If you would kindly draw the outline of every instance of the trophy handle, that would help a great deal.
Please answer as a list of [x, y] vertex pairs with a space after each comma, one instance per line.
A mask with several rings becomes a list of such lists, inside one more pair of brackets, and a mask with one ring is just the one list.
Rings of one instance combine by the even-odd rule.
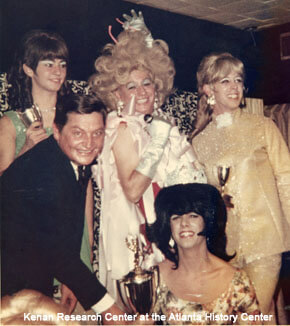
[[127, 293], [125, 284], [123, 283], [126, 281], [122, 280], [117, 280], [116, 283], [117, 283], [117, 287], [119, 296], [121, 298], [122, 304], [125, 306], [123, 307], [128, 307], [128, 302], [126, 302], [124, 298], [128, 297], [127, 296], [126, 293]]
[[129, 288], [130, 287], [126, 284], [124, 284], [126, 295], [127, 301], [128, 299], [127, 303], [127, 307], [131, 309], [131, 314], [133, 313], [139, 315], [139, 313], [135, 307], [133, 303], [131, 298], [131, 294]]
[[159, 288], [160, 280], [159, 266], [158, 265], [154, 265], [156, 266], [151, 267], [151, 269], [153, 273], [153, 278], [154, 286], [157, 290]]

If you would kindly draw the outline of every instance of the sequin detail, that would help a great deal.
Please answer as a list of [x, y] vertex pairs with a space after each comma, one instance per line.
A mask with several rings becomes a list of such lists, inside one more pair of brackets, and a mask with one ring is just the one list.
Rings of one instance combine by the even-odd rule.
[[235, 253], [248, 263], [260, 257], [264, 257], [290, 250], [289, 224], [290, 220], [290, 154], [283, 138], [273, 121], [265, 117], [248, 113], [238, 109], [233, 114], [233, 124], [218, 129], [215, 119], [198, 135], [193, 140], [193, 144], [198, 160], [204, 165], [209, 184], [219, 187], [217, 175], [217, 165], [230, 166], [230, 175], [225, 187], [225, 192], [232, 196], [233, 209], [228, 209], [228, 219], [226, 231], [228, 241], [227, 250], [229, 254]]

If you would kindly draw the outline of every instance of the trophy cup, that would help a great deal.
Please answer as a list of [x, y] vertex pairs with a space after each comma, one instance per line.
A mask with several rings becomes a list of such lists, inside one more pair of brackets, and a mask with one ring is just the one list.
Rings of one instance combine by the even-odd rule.
[[127, 246], [130, 250], [134, 252], [134, 269], [125, 276], [121, 280], [117, 280], [117, 286], [120, 297], [129, 314], [142, 314], [151, 313], [156, 301], [157, 295], [157, 290], [159, 283], [159, 271], [158, 266], [154, 266], [149, 270], [143, 270], [140, 266], [140, 262], [143, 255], [139, 243], [137, 236], [135, 237], [126, 238], [126, 242]]
[[41, 123], [42, 119], [41, 114], [39, 109], [36, 105], [32, 105], [32, 107], [28, 108], [23, 112], [17, 112], [18, 117], [19, 117], [27, 129], [33, 122], [37, 121], [40, 121]]
[[217, 172], [219, 183], [221, 187], [221, 195], [225, 203], [226, 207], [232, 208], [235, 206], [231, 203], [231, 199], [233, 197], [225, 193], [225, 185], [229, 177], [230, 171], [230, 167], [220, 166], [217, 167]]

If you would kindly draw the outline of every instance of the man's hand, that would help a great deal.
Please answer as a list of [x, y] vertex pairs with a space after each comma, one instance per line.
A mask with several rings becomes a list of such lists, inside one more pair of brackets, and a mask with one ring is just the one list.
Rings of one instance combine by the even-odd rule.
[[[115, 304], [114, 303], [111, 307], [102, 313], [102, 324], [105, 325], [153, 325], [154, 323], [151, 317], [148, 318], [144, 320], [140, 320], [141, 316], [137, 316], [137, 314], [131, 316], [123, 311]], [[110, 316], [115, 316], [114, 320], [106, 320], [105, 316], [106, 314], [110, 314]], [[123, 319], [122, 315], [123, 316], [126, 315]]]
[[151, 316], [147, 317], [149, 318], [144, 319], [144, 317], [141, 321], [141, 315], [139, 315], [137, 319], [136, 317], [136, 320], [131, 324], [134, 325], [154, 325], [154, 322]]
[[[102, 324], [105, 325], [112, 325], [110, 324], [117, 325], [132, 325], [132, 323], [128, 321], [126, 321], [126, 319], [121, 317], [122, 315], [126, 314], [115, 304], [114, 303], [111, 307], [102, 313]], [[105, 316], [108, 312], [110, 314], [113, 316], [121, 316], [119, 317], [121, 318], [115, 318], [118, 320], [106, 320]]]
[[60, 303], [65, 306], [68, 310], [68, 313], [71, 314], [76, 306], [77, 300], [76, 296], [74, 294], [66, 285], [62, 284], [61, 287], [61, 299]]

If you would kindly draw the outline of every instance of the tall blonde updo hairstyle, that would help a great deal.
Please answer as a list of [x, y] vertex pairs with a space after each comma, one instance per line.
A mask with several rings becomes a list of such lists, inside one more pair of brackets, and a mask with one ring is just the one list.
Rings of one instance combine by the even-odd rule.
[[175, 72], [174, 64], [172, 60], [168, 55], [169, 51], [167, 43], [162, 40], [154, 40], [152, 47], [148, 47], [145, 41], [144, 34], [139, 31], [124, 31], [118, 35], [116, 44], [109, 43], [104, 48], [101, 56], [96, 59], [95, 63], [96, 73], [90, 77], [89, 81], [93, 91], [98, 95], [105, 104], [109, 110], [117, 110], [117, 99], [114, 93], [120, 86], [125, 85], [128, 81], [130, 74], [133, 70], [141, 70], [147, 72], [155, 85], [156, 94], [158, 97], [159, 105], [163, 104], [165, 99], [172, 91]]

